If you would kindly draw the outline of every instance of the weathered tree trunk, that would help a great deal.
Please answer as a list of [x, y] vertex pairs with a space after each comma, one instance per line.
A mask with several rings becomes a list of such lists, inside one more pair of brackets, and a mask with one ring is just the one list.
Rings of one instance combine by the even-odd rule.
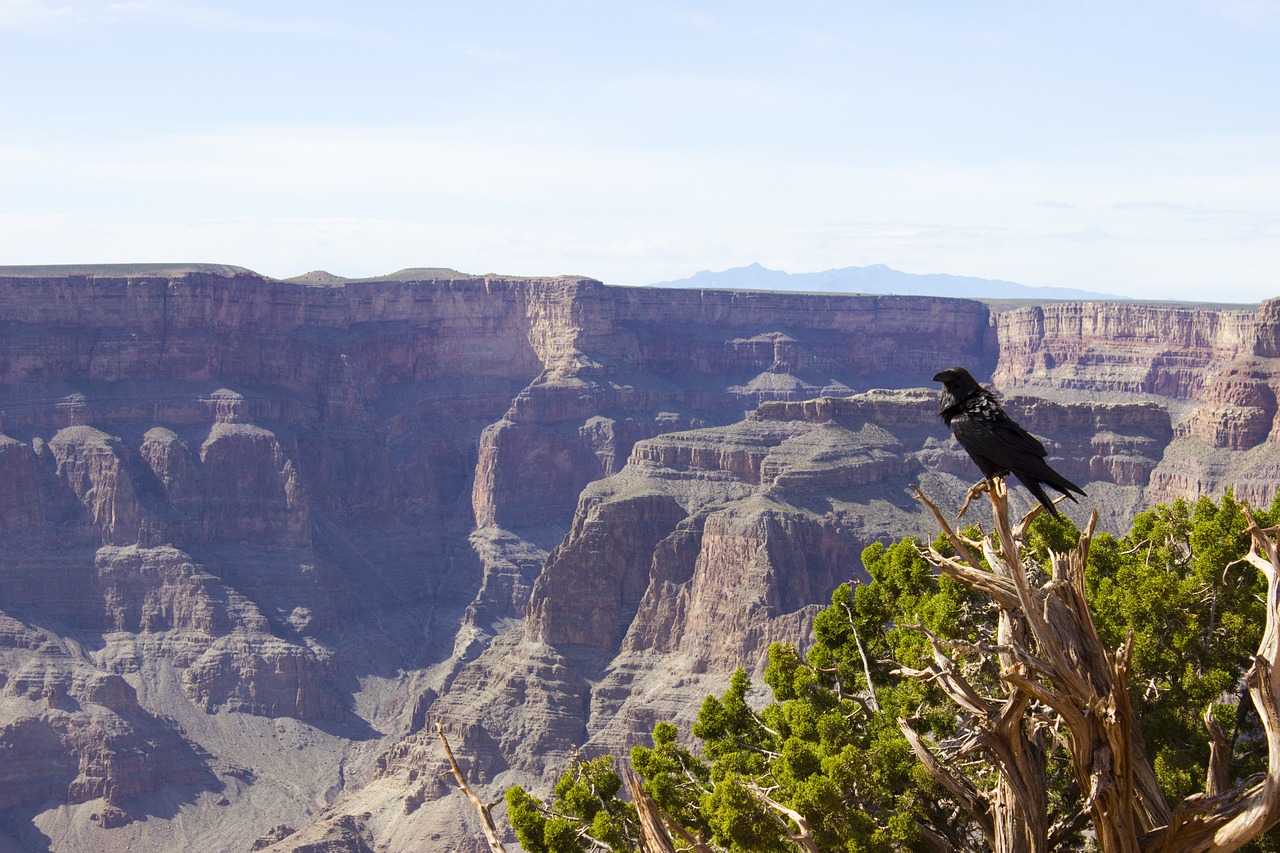
[[675, 848], [661, 816], [661, 812], [654, 801], [644, 791], [635, 773], [628, 768], [624, 768], [623, 777], [628, 791], [636, 808], [641, 831], [640, 846], [643, 853], [675, 853]]
[[[1006, 679], [1004, 697], [997, 699], [985, 697], [970, 685], [952, 659], [942, 649], [945, 643], [934, 637], [934, 659], [926, 671], [901, 670], [904, 674], [934, 679], [974, 722], [963, 730], [961, 743], [952, 751], [967, 754], [978, 750], [1000, 771], [993, 788], [980, 792], [948, 770], [949, 780], [940, 775], [940, 759], [929, 754], [922, 740], [901, 723], [916, 753], [935, 776], [955, 794], [961, 786], [968, 790], [959, 798], [978, 823], [996, 853], [1047, 853], [1050, 830], [1047, 803], [1044, 743], [1035, 721], [1028, 716], [1033, 694]], [[959, 559], [948, 558], [933, 550], [927, 557], [946, 572], [989, 593], [1000, 605], [996, 645], [985, 650], [997, 657], [1002, 675], [1020, 667], [1017, 650], [1033, 646], [1028, 623], [1018, 610], [1014, 573], [990, 543], [967, 542], [954, 533], [934, 505], [918, 494], [921, 500], [931, 508], [961, 555]], [[974, 556], [973, 547], [983, 547], [992, 570], [988, 572]]]
[[[1236, 850], [1280, 819], [1280, 686], [1272, 675], [1280, 661], [1280, 554], [1270, 531], [1262, 531], [1248, 515], [1253, 546], [1247, 560], [1268, 578], [1267, 627], [1247, 680], [1268, 738], [1269, 772], [1229, 790], [1221, 735], [1210, 730], [1217, 750], [1207, 774], [1209, 794], [1192, 795], [1171, 811], [1158, 786], [1134, 720], [1127, 689], [1132, 638], [1112, 655], [1103, 647], [1087, 608], [1084, 571], [1097, 513], [1093, 514], [1075, 550], [1052, 556], [1052, 577], [1044, 586], [1033, 587], [1021, 557], [1026, 527], [1041, 509], [1038, 505], [1015, 528], [1010, 524], [1003, 480], [989, 490], [996, 530], [978, 543], [957, 535], [933, 503], [918, 492], [956, 548], [958, 557], [947, 557], [931, 547], [925, 555], [938, 570], [990, 596], [1001, 611], [996, 646], [977, 649], [932, 637], [935, 657], [928, 669], [905, 674], [933, 679], [967, 714], [962, 734], [998, 771], [999, 783], [981, 792], [901, 722], [921, 762], [976, 819], [998, 853], [1047, 852], [1051, 836], [1046, 810], [1044, 753], [1036, 736], [1037, 722], [1064, 730], [1077, 782], [1101, 853], [1225, 853]], [[1004, 696], [998, 700], [980, 696], [942, 649], [949, 647], [967, 652], [980, 651], [998, 657]], [[990, 571], [975, 557], [980, 550], [990, 567]]]
[[[994, 831], [993, 848], [996, 853], [1047, 853], [1048, 819], [1043, 738], [1027, 728], [1027, 716], [1030, 694], [1015, 688], [992, 718], [992, 727], [986, 738], [989, 752], [994, 755], [1001, 772], [994, 791]], [[1004, 650], [1027, 646], [1028, 639], [1025, 620], [1014, 620], [1008, 612], [1000, 611], [996, 643]], [[1013, 652], [1002, 650], [998, 654], [1002, 672], [1017, 664]]]
[[711, 848], [699, 838], [692, 835], [664, 813], [654, 800], [645, 792], [637, 775], [629, 767], [624, 772], [624, 781], [636, 807], [641, 829], [640, 847], [643, 853], [675, 853], [676, 849], [671, 834], [675, 833], [694, 853], [712, 853]]

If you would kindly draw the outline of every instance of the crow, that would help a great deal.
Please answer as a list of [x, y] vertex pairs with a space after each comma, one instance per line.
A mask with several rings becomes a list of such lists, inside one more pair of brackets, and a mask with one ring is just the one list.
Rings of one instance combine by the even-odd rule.
[[933, 380], [944, 384], [939, 400], [939, 415], [980, 470], [988, 484], [996, 477], [1015, 476], [1053, 516], [1059, 517], [1053, 501], [1046, 495], [1043, 485], [1047, 485], [1075, 501], [1074, 492], [1083, 496], [1086, 492], [1050, 467], [1045, 460], [1047, 454], [1043, 444], [1007, 415], [992, 392], [984, 388], [962, 367], [953, 367], [935, 374]]

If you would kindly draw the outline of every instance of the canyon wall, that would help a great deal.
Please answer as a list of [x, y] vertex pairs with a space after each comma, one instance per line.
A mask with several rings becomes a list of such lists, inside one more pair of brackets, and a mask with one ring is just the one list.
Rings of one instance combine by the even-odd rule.
[[1216, 496], [1228, 488], [1253, 504], [1267, 504], [1274, 498], [1280, 473], [1275, 451], [1280, 445], [1277, 393], [1280, 388], [1280, 300], [1269, 300], [1256, 309], [1218, 310], [1167, 306], [1155, 307], [1118, 303], [1063, 303], [1023, 308], [998, 315], [996, 325], [1000, 357], [993, 381], [1004, 390], [1045, 395], [1060, 399], [1141, 399], [1159, 401], [1175, 413], [1176, 434], [1153, 478], [1147, 497], [1154, 502], [1203, 495]]
[[1069, 302], [994, 313], [973, 300], [613, 288], [587, 278], [522, 279], [435, 272], [366, 281], [277, 282], [231, 267], [130, 274], [0, 273], [0, 754], [0, 850], [483, 849], [469, 805], [440, 780], [439, 722], [476, 783], [494, 796], [506, 784], [548, 785], [572, 754], [622, 750], [660, 719], [688, 720], [739, 664], [757, 673], [771, 641], [804, 643], [814, 614], [839, 582], [858, 578], [865, 544], [931, 530], [907, 485], [956, 502], [977, 474], [936, 418], [932, 373], [960, 363], [1005, 392], [1009, 409], [1047, 444], [1058, 468], [1090, 492], [1073, 517], [1096, 507], [1115, 530], [1150, 501], [1235, 490], [1250, 501], [1269, 502], [1280, 479], [1276, 452], [1280, 304], [1235, 311]]

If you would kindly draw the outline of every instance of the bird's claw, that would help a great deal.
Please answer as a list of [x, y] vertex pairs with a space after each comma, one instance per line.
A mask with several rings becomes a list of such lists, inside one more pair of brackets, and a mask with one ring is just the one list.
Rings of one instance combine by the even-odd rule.
[[983, 479], [970, 488], [967, 493], [963, 504], [957, 514], [957, 518], [962, 518], [969, 507], [973, 499], [982, 493], [990, 491], [992, 485], [989, 480]]

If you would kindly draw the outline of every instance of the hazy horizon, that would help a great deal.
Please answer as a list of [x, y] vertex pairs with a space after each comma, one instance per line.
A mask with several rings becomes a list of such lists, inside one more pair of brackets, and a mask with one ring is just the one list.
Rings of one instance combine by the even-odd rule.
[[320, 268], [350, 279], [427, 266], [522, 275], [582, 274], [613, 284], [646, 284], [749, 265], [804, 272], [881, 264], [912, 274], [946, 274], [1157, 299], [1251, 303], [1280, 294], [1280, 8], [1274, 0], [1139, 0], [1133, 3], [988, 2], [973, 4], [622, 2], [366, 3], [0, 0], [0, 75], [22, 84], [0, 87], [0, 264], [199, 262], [241, 265], [278, 279]]

